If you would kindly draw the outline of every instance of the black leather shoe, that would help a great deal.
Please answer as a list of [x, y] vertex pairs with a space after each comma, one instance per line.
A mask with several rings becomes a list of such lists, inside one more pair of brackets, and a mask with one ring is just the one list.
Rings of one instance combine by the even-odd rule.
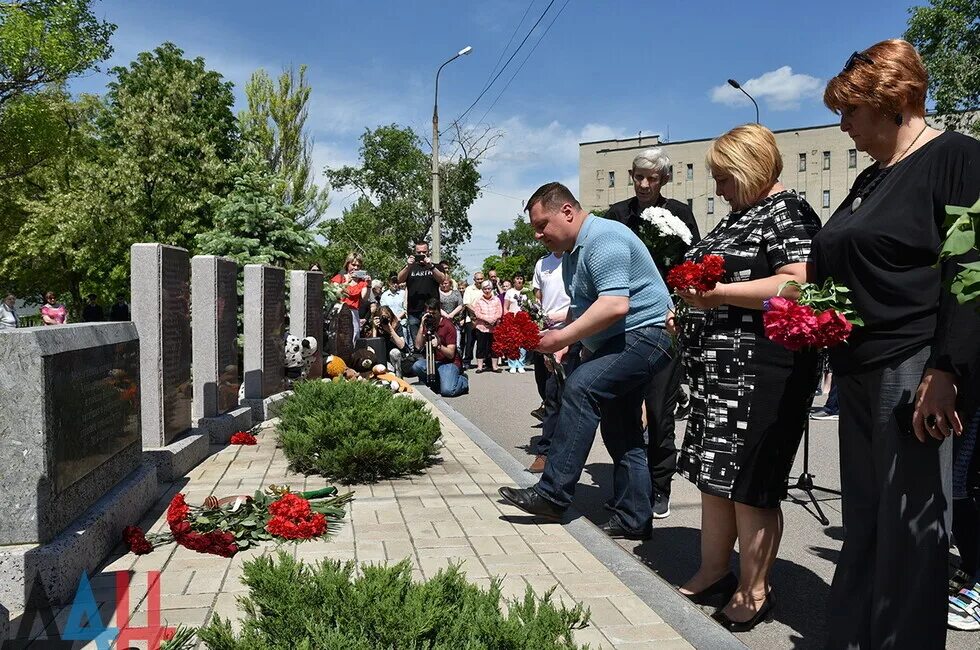
[[645, 528], [640, 531], [632, 531], [622, 526], [617, 517], [613, 517], [599, 528], [611, 538], [621, 538], [633, 540], [647, 540], [651, 538], [652, 534], [652, 524], [648, 524]]
[[697, 605], [709, 606], [717, 608], [724, 607], [732, 597], [738, 586], [738, 580], [734, 574], [730, 572], [708, 587], [699, 592], [690, 595], [685, 594], [687, 598]]
[[566, 509], [543, 497], [531, 488], [521, 489], [509, 487], [501, 487], [497, 491], [503, 499], [512, 505], [530, 514], [557, 520], [559, 521], [563, 516]]
[[733, 633], [739, 633], [751, 631], [760, 623], [765, 622], [769, 622], [773, 620], [773, 611], [775, 607], [775, 600], [773, 592], [770, 591], [763, 604], [753, 617], [747, 621], [741, 622], [731, 620], [727, 615], [720, 611], [712, 615], [712, 618], [729, 631]]

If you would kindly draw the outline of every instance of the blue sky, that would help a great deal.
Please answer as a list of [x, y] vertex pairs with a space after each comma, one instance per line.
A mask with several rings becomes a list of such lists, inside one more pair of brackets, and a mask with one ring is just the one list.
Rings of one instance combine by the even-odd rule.
[[[474, 238], [463, 250], [463, 263], [472, 271], [485, 256], [496, 253], [495, 238], [521, 212], [521, 202], [541, 183], [558, 179], [578, 190], [577, 142], [658, 133], [676, 140], [710, 137], [755, 118], [749, 101], [723, 87], [727, 78], [736, 77], [759, 100], [763, 123], [774, 129], [834, 122], [836, 118], [819, 101], [824, 83], [837, 72], [851, 52], [903, 33], [908, 15], [905, 1], [745, 2], [631, 2], [556, 0], [521, 52], [465, 120], [499, 127], [504, 136], [482, 164], [485, 191], [470, 212]], [[251, 71], [262, 66], [274, 74], [284, 66], [307, 64], [313, 93], [309, 120], [317, 169], [355, 162], [363, 129], [394, 122], [412, 127], [428, 140], [431, 129], [433, 78], [437, 66], [467, 44], [474, 52], [446, 66], [440, 79], [440, 120], [446, 126], [477, 97], [526, 11], [524, 21], [503, 58], [507, 58], [551, 0], [494, 0], [487, 2], [347, 2], [211, 0], [152, 2], [132, 0], [108, 0], [95, 4], [95, 12], [119, 26], [113, 38], [115, 54], [107, 67], [127, 64], [140, 52], [171, 40], [192, 57], [200, 56], [235, 85], [238, 102]], [[93, 72], [71, 84], [76, 92], [104, 92], [107, 75]], [[353, 196], [334, 190], [328, 217], [338, 216]], [[496, 98], [555, 15], [557, 19], [503, 94]]]

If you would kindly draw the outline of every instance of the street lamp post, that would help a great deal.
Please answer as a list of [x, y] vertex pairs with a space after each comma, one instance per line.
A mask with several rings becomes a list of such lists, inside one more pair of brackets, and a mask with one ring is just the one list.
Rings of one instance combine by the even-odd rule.
[[461, 56], [469, 54], [472, 50], [472, 46], [467, 46], [440, 66], [437, 71], [435, 81], [435, 91], [432, 124], [433, 129], [432, 142], [432, 209], [433, 213], [432, 228], [432, 260], [437, 263], [441, 260], [441, 214], [439, 194], [439, 138], [438, 115], [438, 93], [439, 75], [445, 66]]
[[756, 123], [760, 125], [759, 109], [758, 105], [755, 100], [750, 94], [746, 92], [736, 80], [732, 79], [728, 79], [727, 83], [734, 88], [741, 91], [744, 94], [751, 100], [755, 107], [756, 117]]

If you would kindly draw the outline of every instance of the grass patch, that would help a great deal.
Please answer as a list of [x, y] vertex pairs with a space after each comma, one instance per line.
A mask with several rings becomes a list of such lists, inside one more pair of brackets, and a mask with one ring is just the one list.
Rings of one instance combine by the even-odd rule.
[[496, 579], [487, 590], [467, 582], [458, 567], [449, 567], [426, 582], [411, 582], [411, 564], [406, 560], [392, 566], [362, 566], [362, 576], [354, 576], [354, 563], [329, 560], [310, 566], [279, 552], [277, 559], [264, 555], [245, 563], [242, 580], [250, 592], [239, 601], [244, 614], [241, 633], [235, 634], [229, 621], [218, 618], [198, 634], [211, 650], [378, 650], [403, 649], [452, 650], [576, 650], [581, 647], [572, 641], [572, 630], [586, 626], [590, 614], [579, 604], [570, 610], [551, 600], [551, 590], [539, 599], [529, 587], [523, 598], [511, 600], [506, 615], [501, 608], [500, 584]]
[[439, 421], [428, 412], [425, 402], [403, 397], [395, 397], [388, 389], [361, 382], [342, 381], [338, 382], [311, 381], [298, 383], [292, 396], [286, 399], [280, 410], [278, 430], [280, 442], [293, 469], [304, 474], [316, 473], [344, 483], [366, 483], [420, 472], [436, 460], [436, 442], [441, 434]]

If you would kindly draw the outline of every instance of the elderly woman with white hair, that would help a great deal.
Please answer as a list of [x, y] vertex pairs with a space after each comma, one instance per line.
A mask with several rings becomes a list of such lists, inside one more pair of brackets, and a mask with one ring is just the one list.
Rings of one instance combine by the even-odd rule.
[[[676, 470], [677, 452], [674, 435], [674, 414], [681, 391], [682, 368], [680, 355], [675, 355], [652, 379], [647, 390], [645, 405], [648, 433], [648, 460], [653, 488], [652, 494], [654, 518], [669, 517], [669, 502], [671, 482]], [[660, 190], [672, 180], [671, 161], [661, 148], [651, 148], [642, 152], [634, 158], [631, 173], [635, 196], [610, 206], [605, 217], [621, 222], [638, 234], [643, 211], [650, 207], [664, 209], [680, 219], [691, 232], [691, 245], [699, 241], [700, 235], [692, 210], [686, 203], [663, 196]], [[665, 277], [670, 267], [681, 259], [667, 260], [655, 254], [654, 260], [661, 275]], [[679, 250], [680, 257], [687, 251]]]

